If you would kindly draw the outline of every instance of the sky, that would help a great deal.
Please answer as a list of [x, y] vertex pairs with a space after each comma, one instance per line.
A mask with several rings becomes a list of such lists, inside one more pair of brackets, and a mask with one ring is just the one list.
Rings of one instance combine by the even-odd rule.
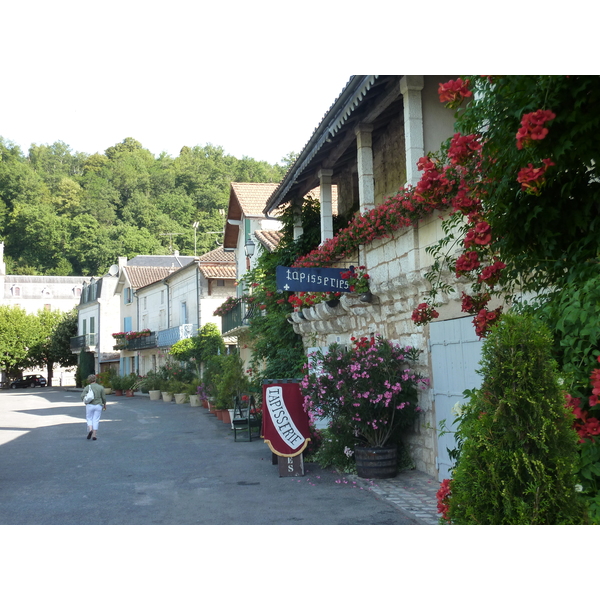
[[[352, 74], [495, 72], [489, 58], [505, 62], [515, 49], [514, 38], [485, 25], [485, 52], [469, 53], [473, 37], [467, 9], [472, 0], [464, 0], [458, 25], [451, 25], [452, 13], [446, 19], [439, 4], [437, 21], [425, 15], [421, 4], [411, 8], [401, 3], [373, 0], [367, 4], [356, 0], [305, 0], [289, 3], [272, 0], [219, 3], [218, 7], [199, 0], [106, 0], [97, 3], [84, 0], [30, 0], [26, 2], [4, 2], [0, 9], [0, 136], [18, 145], [26, 155], [31, 144], [50, 144], [61, 140], [75, 152], [100, 153], [127, 137], [133, 137], [156, 156], [163, 152], [176, 157], [182, 147], [212, 144], [239, 158], [245, 156], [275, 164], [291, 152], [300, 152]], [[534, 66], [539, 66], [541, 56], [559, 73], [566, 57], [563, 44], [544, 50], [542, 34], [518, 38], [518, 66], [531, 66], [519, 57], [531, 47], [536, 50]], [[519, 2], [519, 20], [527, 19], [526, 2]], [[510, 12], [494, 16], [494, 25], [511, 18]], [[586, 23], [578, 23], [578, 36], [584, 40]], [[482, 20], [480, 13], [471, 13], [476, 25]], [[549, 17], [545, 15], [545, 31], [549, 26]]]
[[226, 154], [277, 163], [290, 152], [300, 152], [353, 73], [345, 68], [333, 68], [324, 60], [303, 61], [302, 54], [308, 46], [308, 56], [316, 57], [310, 34], [299, 38], [279, 29], [278, 24], [254, 26], [251, 21], [278, 9], [274, 1], [263, 11], [247, 8], [253, 4], [205, 10], [200, 2], [172, 0], [168, 3], [128, 1], [94, 3], [65, 1], [41, 2], [34, 1], [0, 9], [3, 54], [0, 78], [0, 136], [18, 145], [25, 154], [32, 144], [51, 144], [59, 140], [69, 145], [73, 151], [89, 153], [99, 152], [131, 136], [157, 156], [163, 151], [176, 157], [182, 147], [210, 144], [222, 146]]

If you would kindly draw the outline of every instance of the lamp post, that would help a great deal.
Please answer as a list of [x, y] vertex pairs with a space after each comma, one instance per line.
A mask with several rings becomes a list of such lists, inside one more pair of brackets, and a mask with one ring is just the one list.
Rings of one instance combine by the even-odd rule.
[[248, 237], [245, 244], [245, 253], [247, 257], [251, 258], [254, 254], [255, 248], [255, 244], [252, 239], [251, 237]]

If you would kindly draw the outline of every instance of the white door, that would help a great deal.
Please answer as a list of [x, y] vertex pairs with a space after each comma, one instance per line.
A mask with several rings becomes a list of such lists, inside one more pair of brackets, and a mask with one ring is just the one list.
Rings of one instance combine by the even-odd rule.
[[[455, 417], [451, 408], [458, 402], [463, 403], [465, 399], [463, 392], [468, 389], [477, 388], [481, 383], [481, 376], [474, 371], [479, 369], [482, 342], [476, 335], [471, 317], [430, 323], [430, 346], [432, 365], [432, 376], [436, 429], [439, 433], [441, 421], [445, 420], [446, 429], [452, 431]], [[439, 473], [439, 481], [451, 477], [450, 470], [453, 466], [447, 451], [455, 447], [454, 435], [449, 433], [437, 438], [437, 458]]]

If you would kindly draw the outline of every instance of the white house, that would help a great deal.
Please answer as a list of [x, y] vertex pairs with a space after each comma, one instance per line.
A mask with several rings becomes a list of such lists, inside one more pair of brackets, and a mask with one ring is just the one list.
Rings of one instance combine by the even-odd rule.
[[[129, 332], [132, 339], [126, 340], [120, 352], [120, 372], [124, 374], [133, 372], [144, 375], [165, 363], [169, 348], [179, 340], [194, 336], [207, 323], [215, 323], [219, 328], [221, 319], [213, 314], [215, 310], [227, 297], [235, 292], [235, 265], [233, 256], [225, 253], [221, 247], [198, 257], [185, 257], [186, 264], [177, 269], [169, 267], [126, 265], [115, 291], [116, 295], [121, 297], [120, 308], [120, 321], [123, 325], [122, 332]], [[148, 329], [147, 334], [134, 337], [131, 332], [141, 332]]]
[[181, 257], [176, 254], [167, 256], [138, 256], [129, 260], [125, 257], [118, 257], [118, 263], [110, 268], [108, 273], [99, 278], [93, 278], [83, 288], [78, 309], [78, 335], [71, 339], [71, 351], [79, 355], [79, 364], [88, 360], [86, 371], [98, 373], [111, 368], [119, 368], [122, 373], [130, 372], [132, 361], [123, 361], [119, 350], [114, 348], [116, 341], [111, 334], [119, 332], [133, 330], [133, 324], [137, 322], [137, 306], [134, 301], [136, 289], [166, 276], [170, 273], [193, 261], [195, 257]]

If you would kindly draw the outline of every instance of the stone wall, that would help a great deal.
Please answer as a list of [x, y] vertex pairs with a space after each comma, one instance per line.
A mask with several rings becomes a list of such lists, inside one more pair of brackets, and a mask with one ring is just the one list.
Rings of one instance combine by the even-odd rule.
[[[412, 312], [423, 301], [429, 285], [424, 276], [432, 261], [424, 250], [439, 234], [439, 218], [434, 215], [417, 226], [394, 233], [390, 238], [378, 240], [359, 251], [360, 260], [354, 261], [366, 266], [370, 276], [370, 285], [373, 296], [372, 302], [362, 302], [358, 294], [346, 294], [342, 296], [339, 305], [332, 307], [324, 303], [303, 310], [290, 316], [295, 332], [303, 336], [305, 347], [326, 347], [334, 343], [350, 345], [350, 338], [377, 334], [391, 341], [423, 350], [417, 369], [425, 376], [431, 378], [431, 367], [428, 345], [429, 327], [416, 327], [411, 318]], [[405, 437], [415, 468], [437, 477], [435, 419], [432, 389], [430, 388], [420, 393], [419, 404], [423, 411], [418, 421]], [[460, 287], [449, 273], [445, 279], [456, 287], [456, 292], [439, 299], [444, 304], [439, 310], [442, 319], [464, 316], [460, 311]]]

